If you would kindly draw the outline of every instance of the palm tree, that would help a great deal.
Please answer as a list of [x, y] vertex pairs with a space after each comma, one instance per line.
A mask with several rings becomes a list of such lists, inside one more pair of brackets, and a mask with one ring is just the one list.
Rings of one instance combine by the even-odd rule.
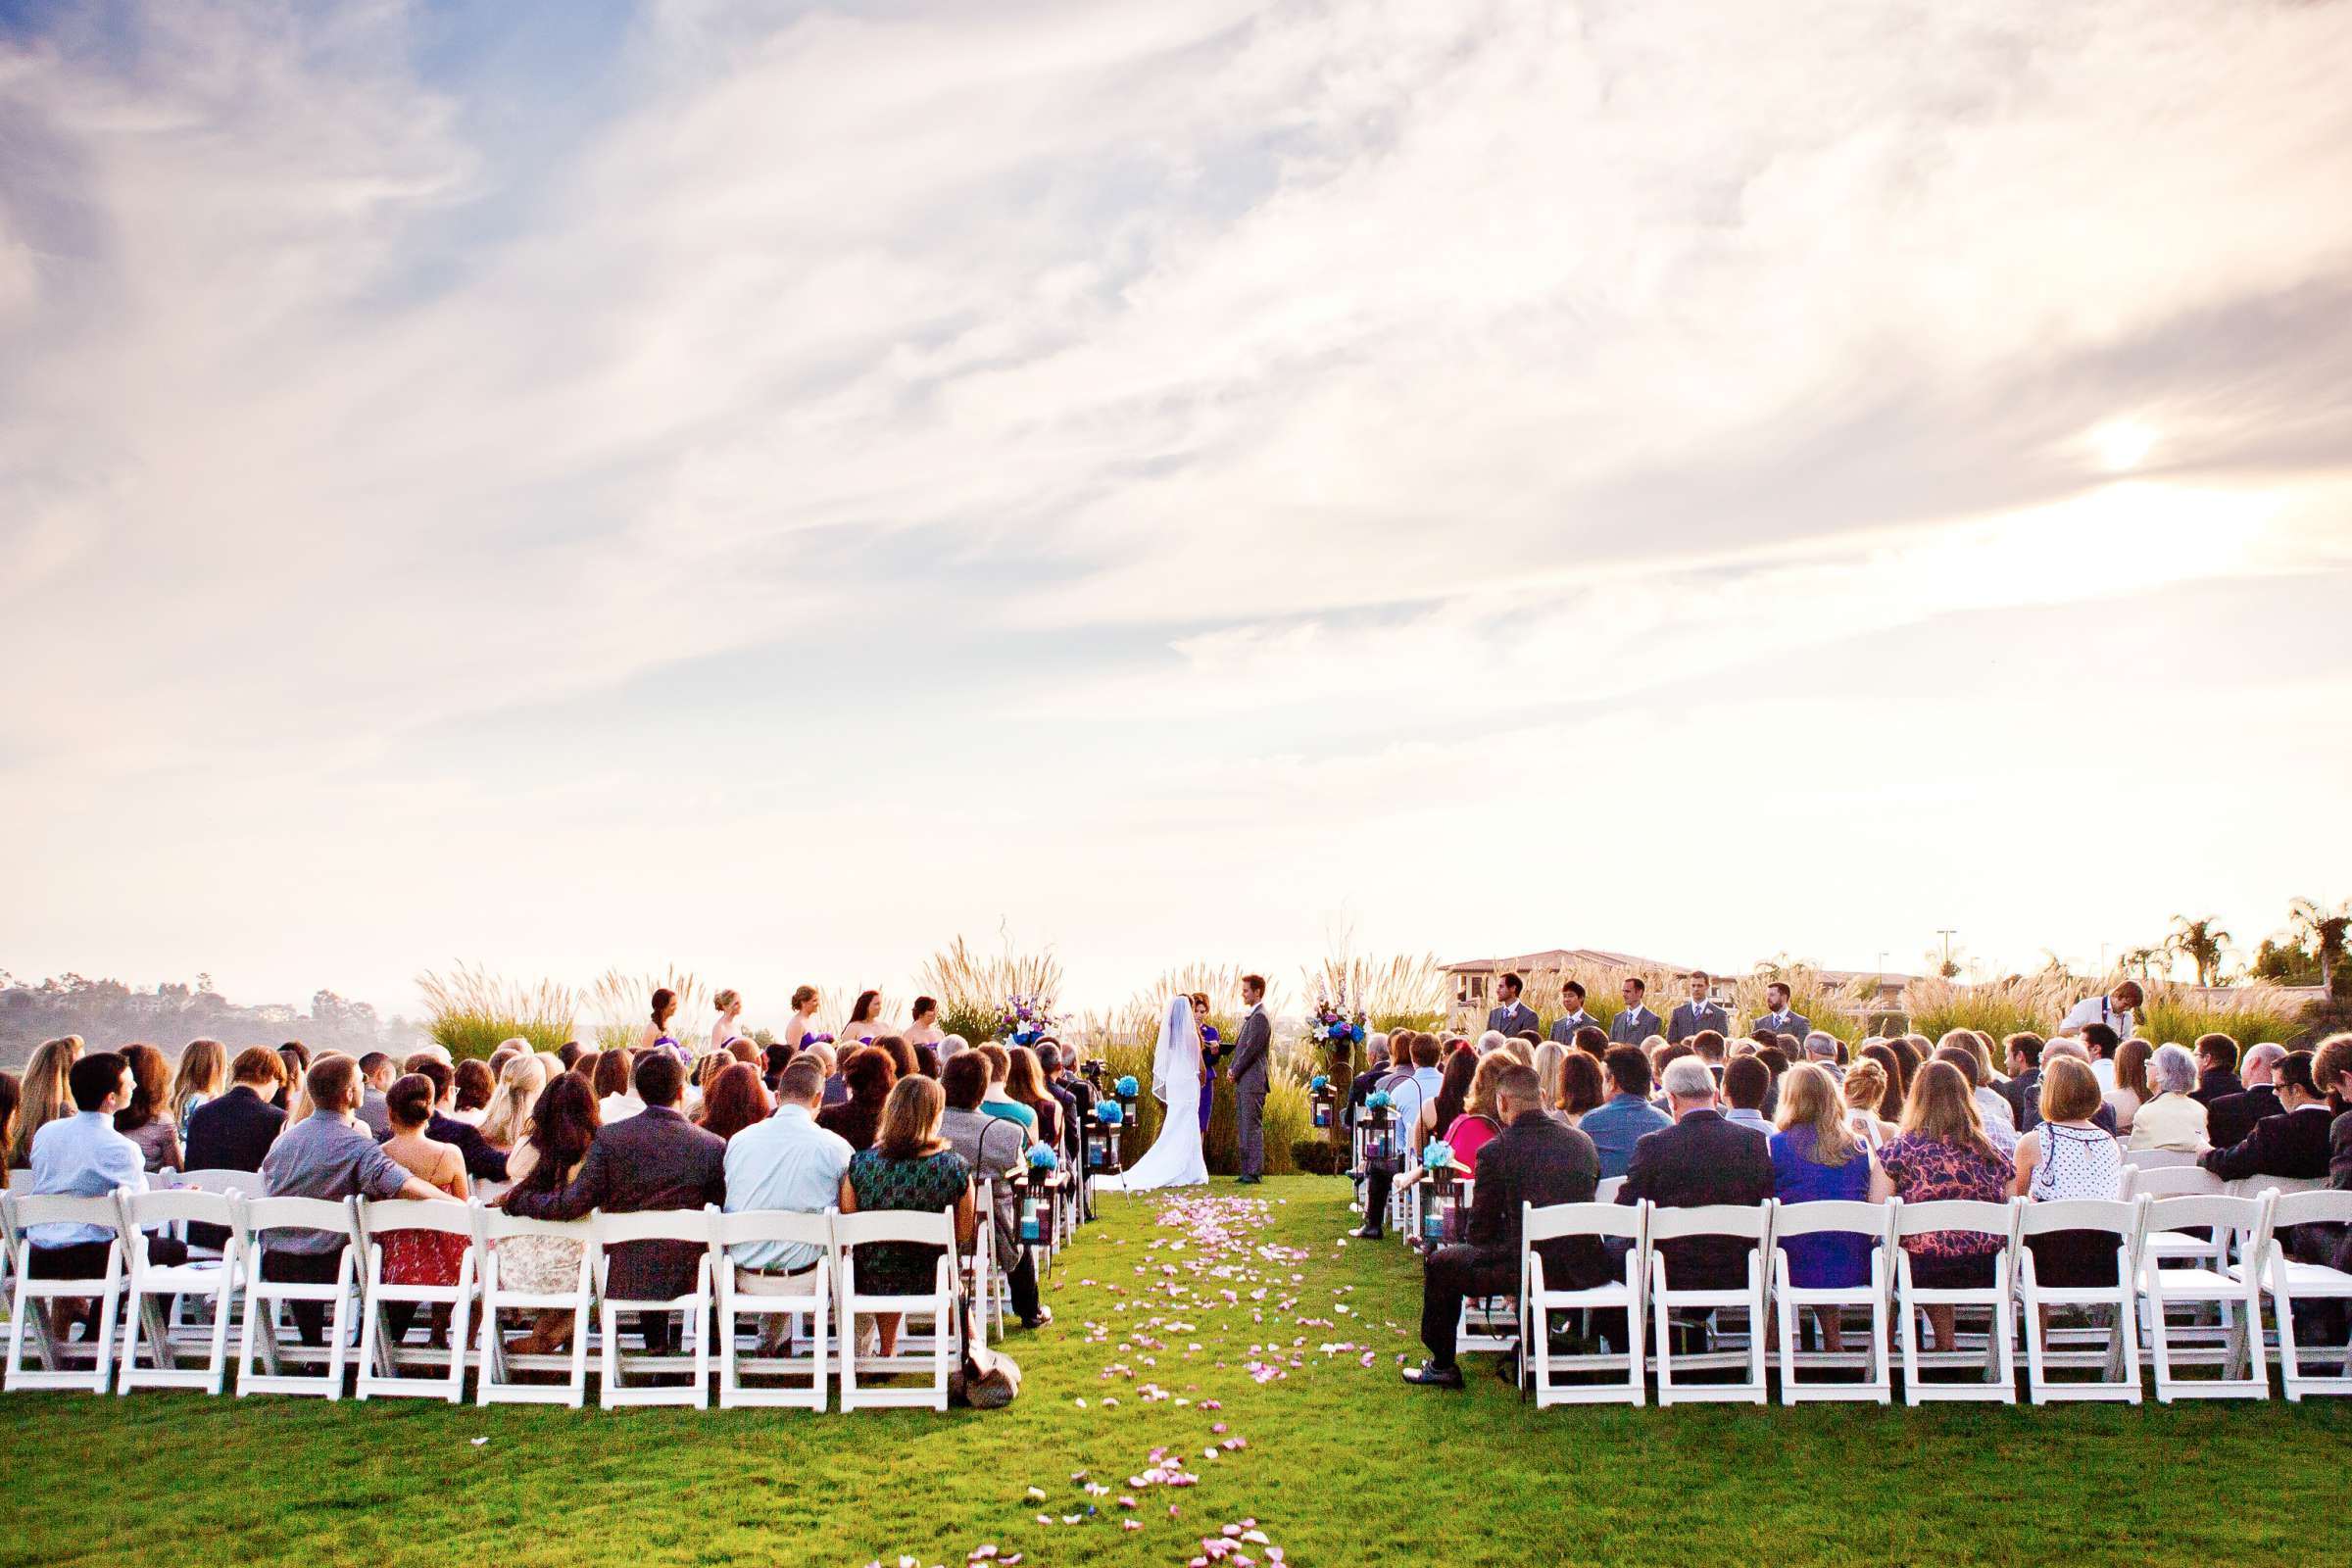
[[2297, 898], [2290, 904], [2290, 923], [2299, 940], [2317, 953], [2323, 990], [2333, 996], [2333, 973], [2345, 955], [2347, 931], [2352, 931], [2352, 900], [2341, 904], [2331, 910], [2310, 898]]
[[2150, 982], [2159, 963], [2169, 964], [2173, 950], [2169, 943], [2129, 949], [2119, 956], [2118, 963], [2121, 969], [2144, 982]]
[[2219, 926], [2218, 917], [2208, 916], [2192, 920], [2184, 915], [2175, 914], [2175, 931], [2166, 939], [2167, 948], [2189, 958], [2196, 970], [2198, 986], [2205, 988], [2216, 984], [2232, 935]]

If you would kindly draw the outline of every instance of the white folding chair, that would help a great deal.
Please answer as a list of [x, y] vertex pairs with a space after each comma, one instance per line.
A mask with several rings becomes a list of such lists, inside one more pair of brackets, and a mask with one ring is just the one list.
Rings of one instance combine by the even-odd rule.
[[[268, 1393], [321, 1396], [333, 1402], [342, 1396], [362, 1244], [355, 1199], [332, 1200], [292, 1197], [239, 1197], [230, 1201], [236, 1223], [231, 1240], [242, 1268], [244, 1321], [239, 1352], [237, 1396]], [[292, 1231], [330, 1233], [340, 1242], [335, 1278], [330, 1282], [312, 1283], [269, 1279], [266, 1274], [271, 1234]], [[323, 1348], [289, 1345], [281, 1335], [280, 1306], [299, 1301], [332, 1307]], [[305, 1373], [286, 1370], [290, 1364], [323, 1361], [323, 1372]]]
[[[832, 1230], [839, 1270], [840, 1401], [843, 1411], [863, 1407], [925, 1405], [944, 1412], [948, 1406], [950, 1373], [956, 1368], [960, 1343], [957, 1322], [955, 1222], [952, 1211], [878, 1210], [835, 1215]], [[878, 1243], [919, 1244], [941, 1248], [931, 1293], [896, 1295], [860, 1291], [857, 1276], [856, 1246]], [[894, 1355], [860, 1353], [857, 1344], [859, 1318], [900, 1313], [903, 1329], [910, 1318], [926, 1317], [934, 1327], [925, 1349], [910, 1349], [904, 1339]], [[929, 1372], [929, 1387], [860, 1385], [859, 1375], [889, 1375]]]
[[[1773, 1294], [1778, 1316], [1782, 1403], [1794, 1404], [1807, 1399], [1890, 1401], [1892, 1390], [1887, 1313], [1899, 1199], [1882, 1204], [1842, 1200], [1781, 1203], [1773, 1222]], [[1787, 1243], [1795, 1237], [1855, 1233], [1872, 1239], [1867, 1281], [1846, 1287], [1795, 1287]], [[1800, 1306], [1840, 1321], [1848, 1307], [1868, 1312], [1867, 1349], [1800, 1349]], [[1865, 1374], [1860, 1381], [1807, 1380], [1798, 1375], [1806, 1368], [1856, 1368]]]
[[[2137, 1405], [2142, 1397], [2134, 1316], [2137, 1289], [2138, 1252], [2147, 1199], [2130, 1200], [2069, 1200], [2025, 1202], [2020, 1209], [2017, 1286], [2028, 1358], [2028, 1385], [2032, 1402], [2038, 1405], [2052, 1400], [2121, 1400]], [[2059, 1287], [2041, 1283], [2032, 1246], [2033, 1238], [2067, 1231], [2110, 1232], [2117, 1241], [2113, 1282], [2091, 1287]], [[2061, 1349], [2048, 1343], [2061, 1331], [2041, 1329], [2042, 1308], [2106, 1308], [2112, 1319], [2098, 1348]], [[2101, 1376], [2088, 1381], [2057, 1381], [2048, 1374], [2056, 1366], [2097, 1369]]]
[[1622, 1176], [1616, 1176], [1602, 1179], [1597, 1182], [1593, 1201], [1605, 1203], [1614, 1203], [1629, 1178]]
[[[592, 1298], [588, 1220], [551, 1222], [514, 1215], [505, 1210], [471, 1205], [476, 1220], [474, 1250], [481, 1285], [481, 1315], [476, 1365], [476, 1403], [483, 1407], [495, 1402], [567, 1404], [576, 1409], [584, 1404], [592, 1320]], [[508, 1286], [500, 1278], [498, 1244], [529, 1237], [560, 1238], [579, 1245], [580, 1253], [570, 1288], [558, 1292], [531, 1292]], [[500, 1332], [500, 1310], [569, 1311], [574, 1321], [568, 1348], [557, 1354], [513, 1354], [507, 1350]], [[563, 1373], [560, 1384], [517, 1382], [514, 1372]]]
[[[120, 1194], [122, 1237], [127, 1258], [127, 1297], [117, 1391], [125, 1396], [135, 1387], [199, 1387], [217, 1397], [223, 1390], [227, 1365], [228, 1334], [238, 1276], [233, 1202], [226, 1195], [197, 1189], [174, 1189]], [[228, 1227], [231, 1236], [221, 1254], [168, 1266], [151, 1261], [149, 1232], [195, 1222]], [[202, 1368], [179, 1366], [177, 1351], [187, 1346], [175, 1344], [171, 1329], [172, 1308], [178, 1300], [191, 1298], [211, 1300], [207, 1362]], [[140, 1366], [142, 1330], [152, 1366]]]
[[[2216, 1248], [2227, 1250], [2230, 1232], [2243, 1233], [2243, 1270], [2234, 1273], [2211, 1257], [2190, 1266], [2165, 1267], [2155, 1250], [2142, 1246], [2139, 1275], [2140, 1309], [2148, 1329], [2158, 1401], [2169, 1404], [2175, 1397], [2269, 1397], [2268, 1368], [2259, 1351], [2261, 1271], [2269, 1234], [2271, 1200], [2209, 1195], [2151, 1199], [2143, 1222], [2148, 1234], [2175, 1233], [2192, 1227], [2213, 1227]], [[2223, 1308], [2225, 1329], [2221, 1345], [2176, 1348], [2170, 1312], [2182, 1306]], [[2216, 1364], [2218, 1377], [2190, 1380], [2176, 1377], [2175, 1364]]]
[[[123, 1277], [123, 1250], [117, 1198], [21, 1194], [13, 1189], [0, 1192], [0, 1209], [14, 1279], [6, 1363], [0, 1386], [10, 1393], [22, 1389], [83, 1389], [105, 1395], [111, 1383], [114, 1335]], [[103, 1227], [110, 1236], [103, 1273], [79, 1279], [37, 1278], [32, 1275], [30, 1227], [45, 1224], [71, 1224]], [[97, 1336], [78, 1345], [60, 1342], [52, 1333], [47, 1304], [56, 1299], [96, 1299], [101, 1303]], [[23, 1364], [23, 1340], [29, 1330], [40, 1364], [36, 1370]], [[70, 1368], [67, 1362], [85, 1350], [92, 1359], [87, 1370]]]
[[[2281, 1239], [2291, 1227], [2319, 1223], [2352, 1225], [2352, 1192], [2331, 1190], [2280, 1194], [2272, 1204], [2270, 1243], [2262, 1286], [2271, 1298], [2277, 1326], [2277, 1348], [2286, 1399], [2298, 1403], [2305, 1394], [2352, 1396], [2352, 1347], [2300, 1347], [2294, 1318], [2296, 1303], [2330, 1299], [2352, 1303], [2352, 1273], [2323, 1264], [2292, 1259]], [[2322, 1378], [2304, 1370], [2306, 1364], [2330, 1362], [2336, 1367], [2335, 1375]]]
[[[473, 1312], [480, 1296], [474, 1241], [476, 1222], [472, 1203], [393, 1199], [362, 1201], [359, 1215], [367, 1241], [356, 1397], [364, 1401], [372, 1396], [439, 1397], [455, 1405], [464, 1401], [466, 1349]], [[465, 1237], [467, 1243], [454, 1283], [447, 1285], [399, 1284], [384, 1279], [384, 1249], [389, 1238], [406, 1233]], [[446, 1349], [407, 1346], [389, 1330], [387, 1308], [398, 1302], [414, 1308], [447, 1307]], [[403, 1367], [442, 1368], [446, 1375], [426, 1379], [403, 1373]]]
[[[1650, 1264], [1648, 1311], [1655, 1335], [1654, 1356], [1658, 1403], [1721, 1401], [1766, 1403], [1768, 1399], [1766, 1349], [1766, 1268], [1775, 1200], [1754, 1205], [1651, 1206], [1646, 1232]], [[1674, 1287], [1665, 1243], [1704, 1237], [1748, 1241], [1744, 1286], [1723, 1288]], [[1678, 1384], [1674, 1381], [1677, 1359], [1671, 1348], [1676, 1308], [1697, 1309], [1707, 1316], [1693, 1321], [1712, 1344], [1719, 1331], [1711, 1319], [1729, 1309], [1738, 1309], [1745, 1319], [1745, 1348], [1713, 1348], [1679, 1357], [1682, 1370], [1745, 1367], [1745, 1379], [1729, 1383]]]
[[[709, 1324], [713, 1295], [709, 1238], [718, 1211], [713, 1204], [695, 1210], [597, 1211], [590, 1218], [590, 1251], [600, 1305], [602, 1344], [600, 1405], [606, 1409], [626, 1405], [685, 1405], [706, 1409], [710, 1401], [710, 1350]], [[657, 1241], [694, 1242], [702, 1247], [690, 1292], [668, 1298], [617, 1298], [610, 1293], [611, 1248]], [[622, 1310], [644, 1315], [679, 1313], [683, 1319], [682, 1346], [691, 1343], [691, 1350], [622, 1354], [618, 1315]], [[632, 1383], [630, 1374], [690, 1375], [690, 1383]]]
[[[1456, 1348], [1458, 1353], [1508, 1352], [1519, 1345], [1519, 1301], [1515, 1290], [1488, 1295], [1465, 1297], [1456, 1324]], [[1465, 1215], [1469, 1212], [1475, 1197], [1475, 1178], [1461, 1177], [1456, 1179], [1455, 1211]]]
[[[831, 1210], [817, 1215], [772, 1209], [716, 1214], [711, 1224], [711, 1265], [717, 1309], [718, 1407], [786, 1406], [824, 1410], [827, 1402], [827, 1366], [834, 1275]], [[780, 1243], [808, 1245], [818, 1250], [815, 1264], [802, 1274], [763, 1276], [764, 1289], [754, 1293], [741, 1288], [732, 1250], [750, 1245]], [[785, 1353], [746, 1355], [738, 1349], [739, 1318], [751, 1317], [763, 1344], [771, 1319], [784, 1317]], [[782, 1378], [784, 1382], [754, 1385], [742, 1381], [746, 1373]], [[805, 1340], [809, 1353], [796, 1356], [790, 1350]]]
[[[2015, 1203], [1966, 1200], [1937, 1200], [1904, 1203], [1895, 1216], [1896, 1240], [1942, 1231], [1978, 1232], [1999, 1238], [1999, 1249], [1990, 1254], [1993, 1280], [1987, 1287], [1933, 1288], [1916, 1286], [1910, 1253], [1900, 1250], [1896, 1259], [1896, 1303], [1907, 1405], [1933, 1399], [2015, 1402], [2014, 1263], [2017, 1218]], [[1955, 1348], [1926, 1353], [1919, 1348], [1919, 1316], [1927, 1306], [1988, 1308], [1990, 1319], [1981, 1377], [1973, 1382], [1928, 1382], [1923, 1375], [1924, 1368], [1967, 1365], [1969, 1352]]]
[[[231, 1168], [200, 1168], [170, 1173], [166, 1179], [172, 1190], [202, 1192], [222, 1196], [264, 1193], [263, 1180], [258, 1172]], [[222, 1256], [223, 1249], [196, 1246], [190, 1243], [191, 1258]], [[184, 1224], [178, 1233], [185, 1242]], [[215, 1223], [208, 1219], [197, 1223]]]
[[2260, 1174], [2231, 1180], [2224, 1183], [2224, 1191], [2231, 1197], [2257, 1198], [2267, 1193], [2291, 1195], [2334, 1190], [2328, 1178], [2299, 1178]]
[[[1523, 1346], [1520, 1373], [1524, 1389], [1531, 1379], [1538, 1408], [1563, 1403], [1628, 1402], [1639, 1407], [1647, 1401], [1643, 1360], [1643, 1281], [1647, 1267], [1646, 1222], [1652, 1207], [1647, 1201], [1633, 1205], [1594, 1202], [1522, 1207], [1521, 1310]], [[1622, 1279], [1589, 1289], [1553, 1289], [1547, 1282], [1536, 1243], [1572, 1237], [1614, 1238], [1627, 1243]], [[1620, 1310], [1625, 1314], [1625, 1344], [1619, 1352], [1556, 1354], [1550, 1349], [1549, 1315], [1554, 1312]], [[1619, 1373], [1618, 1381], [1567, 1384], [1556, 1382], [1554, 1374]]]
[[2197, 1167], [2199, 1155], [2193, 1152], [2156, 1150], [2125, 1150], [2120, 1157], [2126, 1166], [2145, 1170]]

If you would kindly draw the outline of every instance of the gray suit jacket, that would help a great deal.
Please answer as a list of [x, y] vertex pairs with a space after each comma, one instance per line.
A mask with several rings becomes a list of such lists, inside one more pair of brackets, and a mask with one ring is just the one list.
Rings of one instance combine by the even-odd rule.
[[1670, 1020], [1667, 1035], [1669, 1043], [1681, 1042], [1704, 1030], [1713, 1030], [1728, 1037], [1730, 1030], [1728, 1016], [1723, 1006], [1710, 1003], [1699, 1008], [1687, 1001], [1675, 1008]]
[[1597, 1021], [1581, 1008], [1576, 1014], [1565, 1015], [1554, 1021], [1547, 1038], [1552, 1042], [1564, 1045], [1571, 1044], [1576, 1030], [1586, 1024], [1597, 1025]]
[[1644, 1004], [1635, 1008], [1621, 1009], [1612, 1019], [1609, 1030], [1610, 1042], [1637, 1045], [1658, 1030], [1659, 1016]]
[[1231, 1052], [1230, 1074], [1237, 1087], [1263, 1088], [1266, 1082], [1271, 1041], [1271, 1024], [1261, 1004], [1250, 1010], [1242, 1022], [1236, 1044]]
[[1540, 1020], [1533, 1009], [1521, 1002], [1492, 1009], [1488, 1015], [1487, 1028], [1511, 1037], [1524, 1030], [1533, 1030], [1539, 1027]]
[[1751, 1025], [1751, 1029], [1766, 1030], [1776, 1034], [1786, 1033], [1794, 1036], [1800, 1046], [1811, 1029], [1810, 1020], [1803, 1015], [1790, 1011], [1787, 1025], [1782, 1025], [1771, 1022], [1769, 1014], [1760, 1014]]

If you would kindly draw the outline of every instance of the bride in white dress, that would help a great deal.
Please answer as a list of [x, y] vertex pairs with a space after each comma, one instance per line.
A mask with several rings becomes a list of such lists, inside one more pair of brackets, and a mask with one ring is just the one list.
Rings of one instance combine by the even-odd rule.
[[1198, 1112], [1200, 1084], [1200, 1041], [1190, 998], [1181, 995], [1171, 1000], [1162, 1021], [1152, 1059], [1152, 1094], [1165, 1107], [1160, 1131], [1151, 1150], [1122, 1175], [1101, 1178], [1099, 1186], [1133, 1191], [1200, 1184], [1208, 1182]]

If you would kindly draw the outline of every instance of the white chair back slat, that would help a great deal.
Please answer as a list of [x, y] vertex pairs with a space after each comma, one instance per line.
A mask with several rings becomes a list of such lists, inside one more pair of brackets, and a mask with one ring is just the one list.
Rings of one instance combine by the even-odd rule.
[[[83, 1389], [102, 1396], [113, 1381], [115, 1332], [124, 1264], [118, 1195], [90, 1197], [27, 1194], [13, 1187], [0, 1193], [0, 1226], [5, 1226], [12, 1277], [6, 1361], [0, 1364], [0, 1389]], [[57, 1223], [97, 1226], [107, 1232], [109, 1242], [102, 1273], [77, 1280], [34, 1278], [29, 1267], [32, 1226]], [[69, 1346], [54, 1338], [47, 1311], [52, 1300], [100, 1298], [99, 1334], [85, 1345]], [[24, 1364], [24, 1340], [30, 1334], [39, 1366]], [[68, 1362], [84, 1353], [91, 1358], [87, 1369], [71, 1367]]]

